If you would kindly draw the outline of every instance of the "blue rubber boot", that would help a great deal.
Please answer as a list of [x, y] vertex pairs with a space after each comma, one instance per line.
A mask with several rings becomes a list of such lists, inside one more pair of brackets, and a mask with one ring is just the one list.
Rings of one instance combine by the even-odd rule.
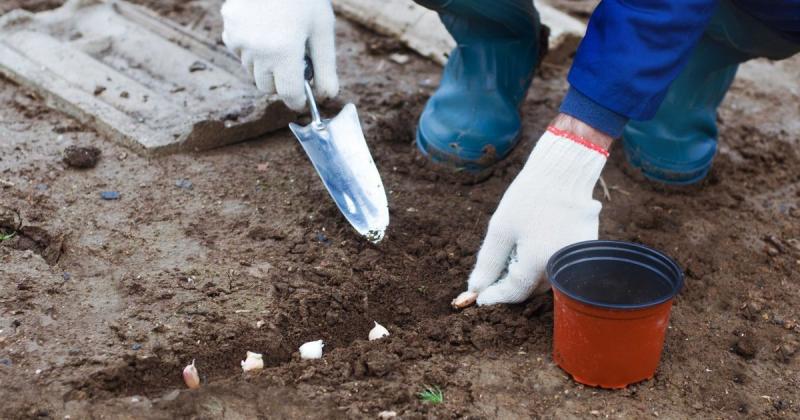
[[501, 0], [495, 1], [465, 0], [418, 1], [419, 3], [438, 12], [442, 21], [457, 43], [444, 70], [440, 86], [428, 102], [420, 118], [417, 134], [417, 144], [421, 152], [435, 161], [471, 171], [479, 171], [506, 157], [518, 142], [521, 126], [519, 107], [525, 97], [533, 77], [540, 54], [539, 34], [540, 30], [539, 17], [530, 0]]
[[646, 177], [668, 184], [691, 184], [702, 180], [709, 172], [717, 147], [717, 131], [716, 120], [717, 110], [735, 76], [739, 64], [755, 57], [766, 57], [776, 60], [786, 58], [800, 51], [800, 44], [785, 39], [761, 22], [739, 9], [731, 1], [721, 1], [705, 33], [694, 50], [686, 66], [670, 87], [664, 101], [653, 119], [646, 121], [630, 121], [623, 133], [624, 148], [630, 163], [639, 168]]
[[709, 172], [717, 147], [717, 135], [716, 116], [717, 110], [735, 76], [739, 63], [743, 58], [740, 53], [704, 35], [696, 47], [688, 64], [671, 86], [655, 117], [647, 121], [631, 121], [623, 131], [624, 148], [631, 165], [640, 169], [646, 177], [668, 184], [690, 184], [700, 181]]

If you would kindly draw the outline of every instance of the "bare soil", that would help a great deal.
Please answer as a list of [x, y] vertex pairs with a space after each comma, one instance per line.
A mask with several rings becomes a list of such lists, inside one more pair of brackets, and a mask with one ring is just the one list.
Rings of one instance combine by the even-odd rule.
[[[376, 247], [356, 236], [335, 208], [299, 145], [287, 130], [247, 142], [210, 151], [151, 158], [137, 156], [54, 110], [25, 89], [0, 78], [0, 234], [15, 234], [0, 245], [0, 418], [373, 418], [386, 409], [408, 418], [800, 418], [800, 314], [800, 152], [798, 64], [761, 61], [745, 67], [721, 110], [721, 149], [710, 177], [697, 187], [675, 189], [647, 182], [626, 166], [621, 149], [614, 150], [604, 173], [611, 199], [598, 187], [595, 196], [603, 202], [600, 237], [641, 242], [671, 253], [687, 272], [686, 287], [675, 302], [662, 363], [655, 378], [616, 392], [576, 385], [551, 359], [552, 297], [546, 294], [523, 304], [453, 311], [448, 303], [464, 286], [492, 212], [557, 107], [566, 87], [567, 64], [542, 68], [523, 107], [526, 135], [517, 150], [485, 177], [472, 179], [435, 168], [417, 155], [413, 143], [416, 118], [438, 82], [440, 69], [394, 43], [340, 20], [338, 29], [342, 98], [323, 107], [330, 116], [346, 101], [356, 102], [371, 149], [389, 193], [392, 222], [386, 239]], [[163, 14], [219, 38], [218, 1], [148, 2]], [[68, 146], [97, 147], [103, 154], [93, 169], [73, 169], [62, 161]], [[295, 351], [301, 343], [325, 339], [325, 354], [322, 360], [302, 361]], [[239, 364], [247, 351], [263, 352], [267, 368], [256, 374], [242, 374]], [[181, 368], [195, 359], [204, 386], [189, 392], [181, 381]], [[443, 389], [443, 404], [422, 403], [416, 395], [427, 384]], [[374, 319], [390, 329], [392, 336], [372, 343], [365, 339]], [[403, 66], [387, 58], [396, 51], [412, 56]], [[38, 9], [58, 2], [24, 1], [15, 3]], [[101, 200], [104, 191], [119, 191], [120, 200]]]

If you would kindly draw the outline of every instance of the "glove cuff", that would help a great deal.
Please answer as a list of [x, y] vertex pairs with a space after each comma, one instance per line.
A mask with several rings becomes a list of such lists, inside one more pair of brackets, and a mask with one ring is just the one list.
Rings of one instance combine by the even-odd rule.
[[549, 127], [537, 144], [523, 170], [526, 174], [527, 182], [547, 188], [558, 195], [585, 197], [591, 197], [594, 187], [597, 182], [608, 157], [608, 151], [574, 134], [553, 127]]

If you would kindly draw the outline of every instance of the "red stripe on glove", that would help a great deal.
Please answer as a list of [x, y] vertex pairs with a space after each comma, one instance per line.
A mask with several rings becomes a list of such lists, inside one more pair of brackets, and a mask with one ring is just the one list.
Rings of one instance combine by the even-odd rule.
[[601, 147], [580, 136], [570, 132], [562, 130], [552, 126], [548, 126], [547, 130], [553, 134], [570, 140], [581, 145], [597, 152], [608, 158], [609, 154], [608, 150]]

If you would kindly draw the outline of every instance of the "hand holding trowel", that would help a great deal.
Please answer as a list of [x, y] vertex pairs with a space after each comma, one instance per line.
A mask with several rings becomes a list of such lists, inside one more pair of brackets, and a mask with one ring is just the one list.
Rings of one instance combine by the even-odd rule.
[[305, 90], [312, 118], [311, 123], [305, 127], [292, 123], [288, 125], [300, 142], [338, 208], [354, 228], [371, 242], [377, 243], [383, 238], [389, 222], [388, 204], [382, 181], [366, 144], [355, 106], [349, 102], [338, 115], [332, 119], [322, 119], [319, 113], [310, 83], [313, 78], [313, 67], [310, 60], [306, 57]]

